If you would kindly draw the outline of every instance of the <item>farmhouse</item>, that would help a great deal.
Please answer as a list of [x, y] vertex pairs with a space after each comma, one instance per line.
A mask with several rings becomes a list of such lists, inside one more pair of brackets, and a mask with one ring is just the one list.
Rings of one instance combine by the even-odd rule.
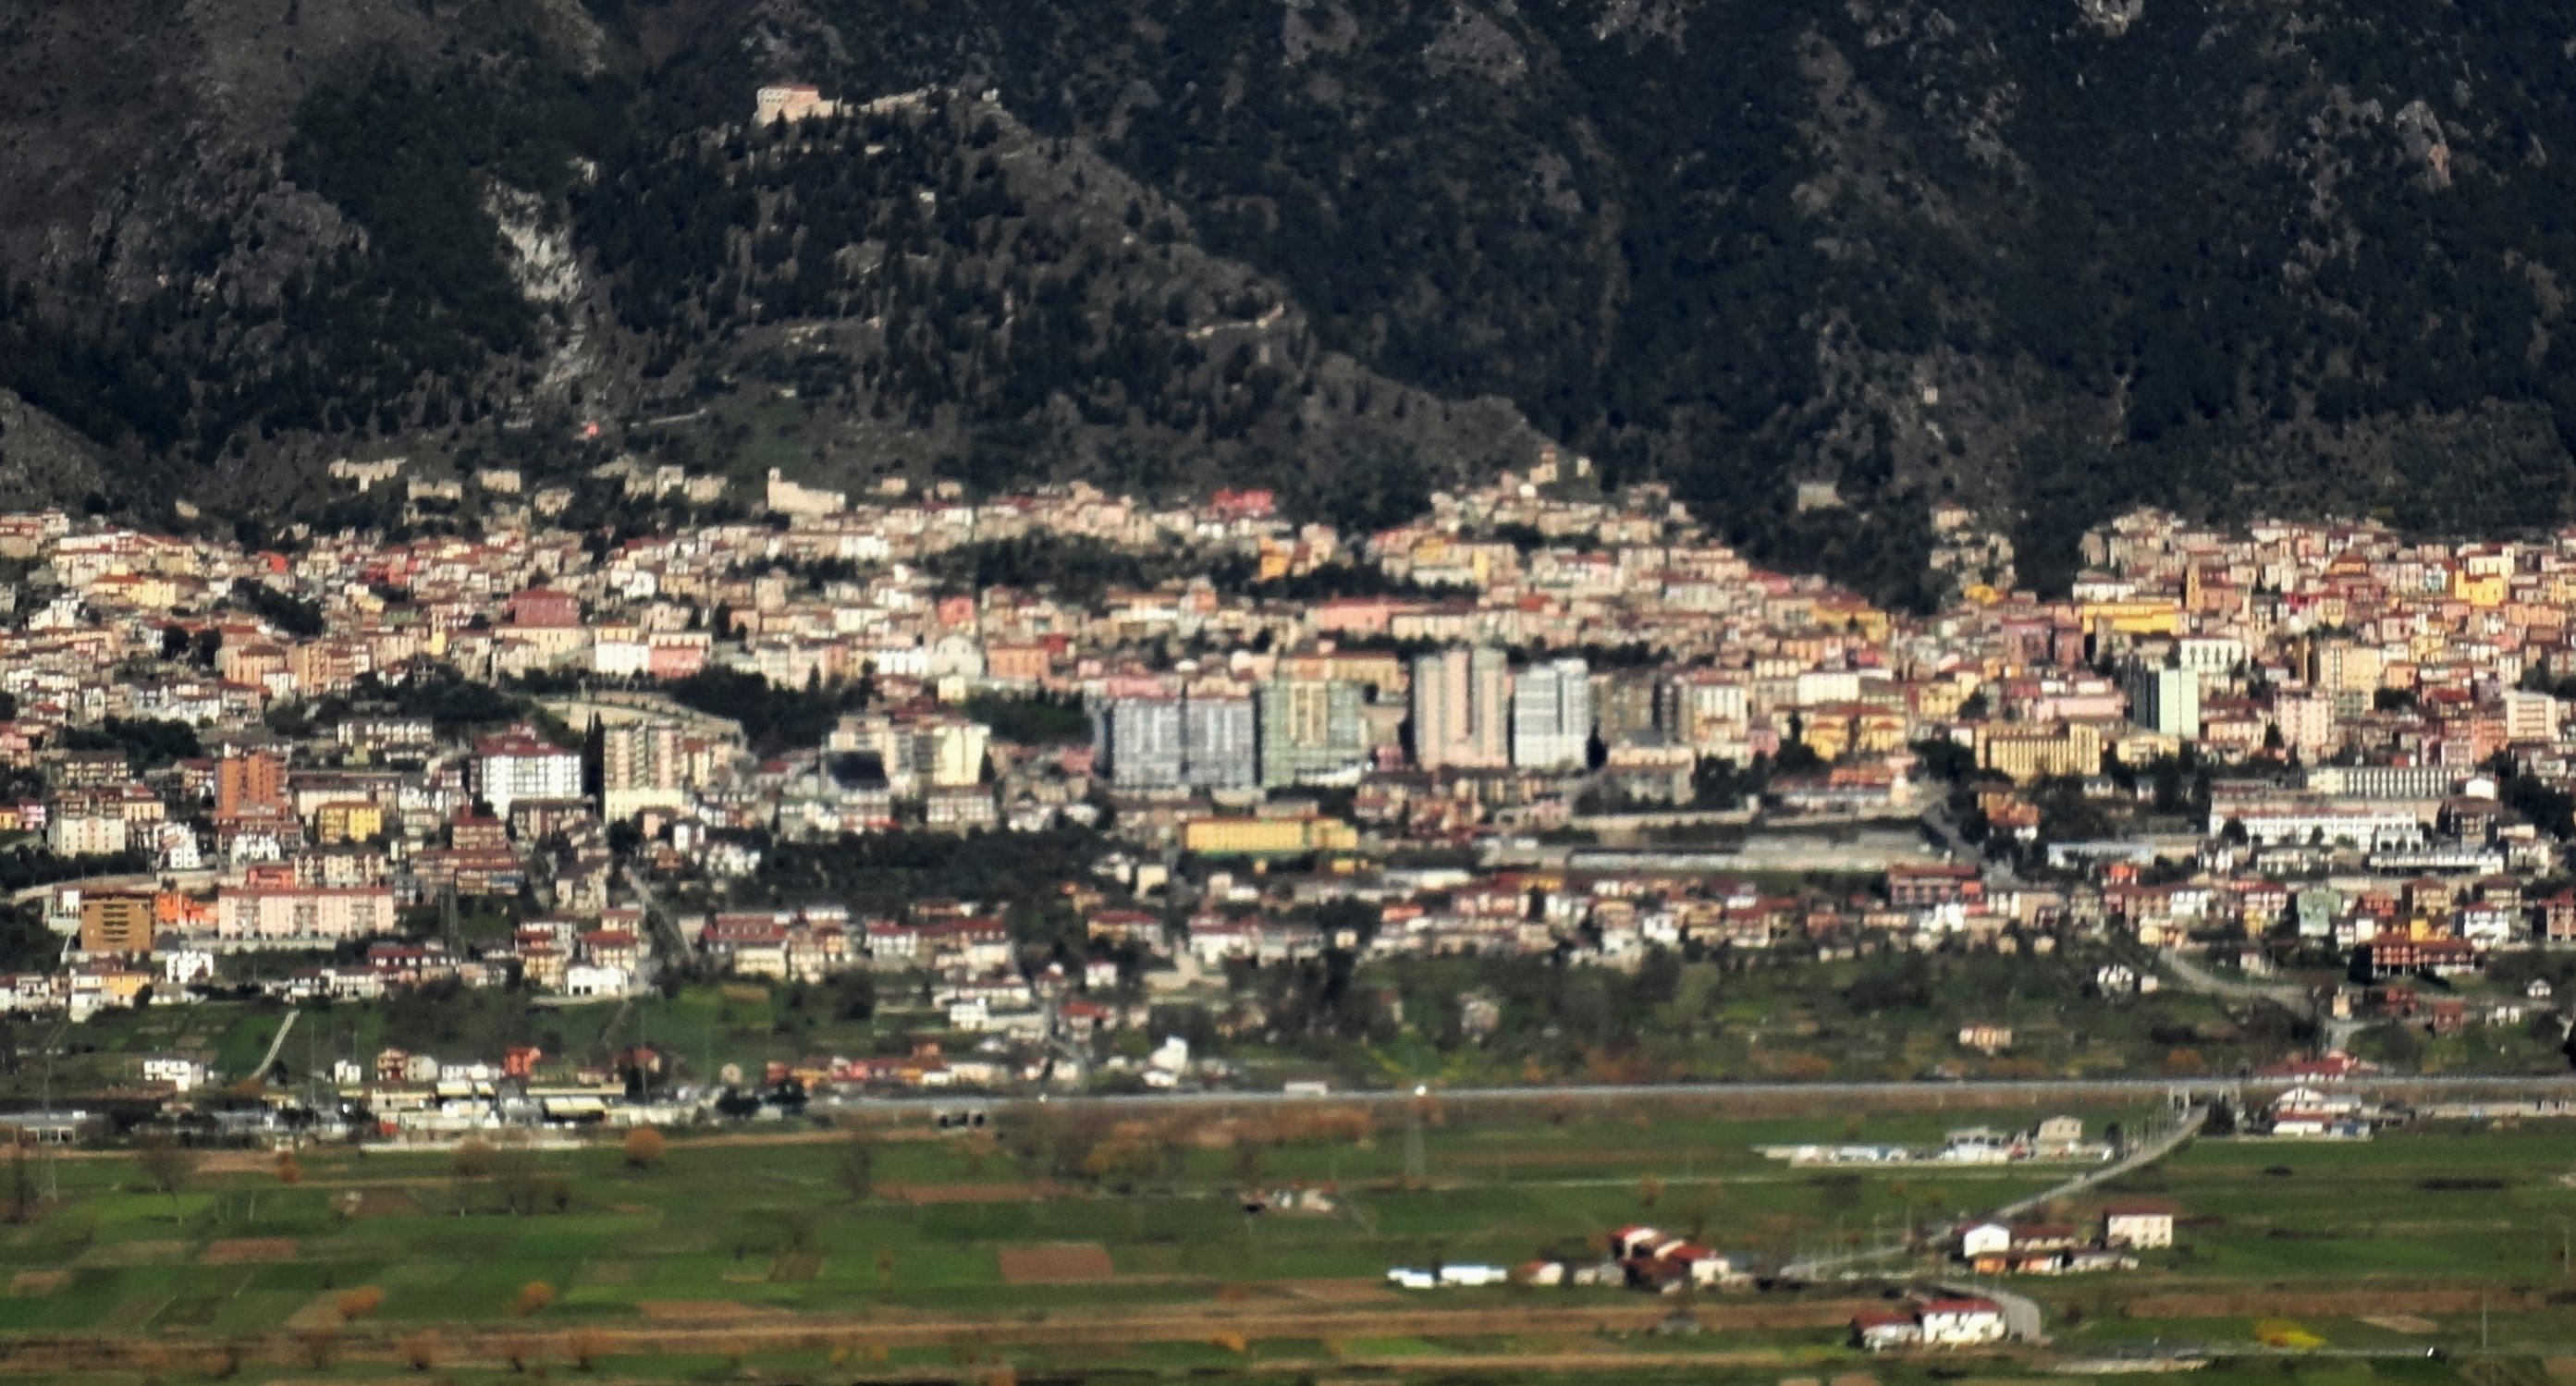
[[1701, 1287], [1751, 1281], [1749, 1259], [1740, 1255], [1730, 1256], [1679, 1237], [1666, 1235], [1645, 1227], [1627, 1227], [1612, 1235], [1617, 1256], [1626, 1269], [1632, 1286], [1657, 1290], [1672, 1290], [1684, 1282]]
[[1890, 1311], [1866, 1311], [1855, 1316], [1851, 1325], [1854, 1345], [1874, 1353], [1915, 1347], [1922, 1342], [1922, 1327], [1913, 1313]]
[[1987, 1222], [1968, 1227], [1961, 1235], [1959, 1253], [1961, 1259], [1974, 1263], [2004, 1256], [2010, 1251], [2012, 1244], [2012, 1232], [2009, 1226], [1999, 1222]]
[[2007, 1324], [2001, 1307], [1993, 1301], [1981, 1298], [1959, 1298], [1929, 1301], [1922, 1306], [1919, 1315], [1921, 1341], [1930, 1346], [1967, 1346], [2001, 1341], [2007, 1334]]
[[2277, 1138], [2365, 1139], [2371, 1134], [2371, 1124], [2358, 1097], [2343, 1093], [2329, 1094], [2311, 1086], [2303, 1085], [2290, 1089], [2275, 1100], [2270, 1110], [2270, 1134]]
[[[2088, 1242], [2075, 1227], [2052, 1223], [2012, 1224], [1990, 1221], [1967, 1226], [1959, 1233], [1958, 1258], [1980, 1275], [2057, 1275], [2132, 1269], [2138, 1262], [2123, 1253], [2124, 1244], [2115, 1244], [2106, 1239]], [[2163, 1245], [2170, 1245], [2171, 1214], [2163, 1213]], [[2153, 1228], [2122, 1223], [2124, 1230], [2151, 1236]]]
[[2168, 1248], [2173, 1245], [2175, 1213], [2171, 1206], [2159, 1204], [2131, 1203], [2104, 1208], [2102, 1238], [2104, 1246], [2138, 1249]]

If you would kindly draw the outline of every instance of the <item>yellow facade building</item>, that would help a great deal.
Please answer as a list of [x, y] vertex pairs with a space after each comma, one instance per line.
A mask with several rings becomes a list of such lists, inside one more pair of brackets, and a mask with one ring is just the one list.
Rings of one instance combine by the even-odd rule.
[[2100, 770], [2103, 742], [2100, 728], [2087, 723], [2073, 722], [2049, 726], [1990, 723], [1978, 729], [1976, 749], [1979, 767], [2000, 772], [2018, 784], [2052, 777], [2093, 775]]
[[1297, 855], [1306, 853], [1355, 850], [1359, 844], [1356, 830], [1338, 818], [1326, 817], [1243, 818], [1194, 818], [1183, 825], [1184, 850], [1203, 855]]

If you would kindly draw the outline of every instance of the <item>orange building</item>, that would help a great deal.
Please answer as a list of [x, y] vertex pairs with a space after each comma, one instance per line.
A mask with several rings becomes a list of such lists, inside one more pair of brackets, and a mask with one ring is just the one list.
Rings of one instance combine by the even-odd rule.
[[217, 766], [217, 815], [220, 819], [241, 817], [246, 809], [256, 812], [280, 812], [285, 808], [284, 763], [277, 755], [266, 751], [253, 751], [246, 754], [225, 757]]

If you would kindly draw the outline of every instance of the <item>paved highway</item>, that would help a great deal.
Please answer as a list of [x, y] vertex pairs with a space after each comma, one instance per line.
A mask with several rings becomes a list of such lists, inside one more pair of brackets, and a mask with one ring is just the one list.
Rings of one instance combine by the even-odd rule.
[[[1729, 1082], [1653, 1085], [1563, 1085], [1488, 1087], [1473, 1086], [1336, 1090], [1321, 1096], [1272, 1090], [1199, 1090], [1129, 1094], [1057, 1093], [982, 1097], [963, 1094], [818, 1099], [818, 1105], [866, 1106], [987, 1104], [996, 1106], [1067, 1103], [1149, 1107], [1177, 1107], [1312, 1103], [1400, 1104], [1424, 1098], [1448, 1102], [1558, 1102], [1656, 1098], [1727, 1097], [1937, 1100], [1945, 1096], [2024, 1097], [2035, 1103], [2095, 1096], [2200, 1097], [2287, 1088], [2301, 1079], [2211, 1076], [2194, 1078], [2072, 1079], [1927, 1081]], [[2490, 1093], [2576, 1099], [2576, 1075], [2445, 1075], [2423, 1076], [2381, 1075], [2336, 1080], [2337, 1088], [2380, 1094], [2429, 1096]]]

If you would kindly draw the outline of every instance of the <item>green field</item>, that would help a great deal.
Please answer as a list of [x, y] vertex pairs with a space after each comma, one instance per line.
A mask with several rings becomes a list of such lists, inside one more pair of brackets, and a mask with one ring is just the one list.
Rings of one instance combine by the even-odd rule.
[[[734, 1306], [816, 1322], [954, 1315], [1089, 1315], [1197, 1309], [1232, 1302], [1302, 1308], [1276, 1286], [1331, 1285], [1320, 1302], [1413, 1307], [1379, 1287], [1389, 1265], [1586, 1253], [1609, 1227], [1645, 1219], [1772, 1255], [2013, 1197], [2054, 1177], [2035, 1168], [1882, 1179], [1796, 1171], [1754, 1155], [1755, 1143], [1846, 1137], [1855, 1124], [1842, 1117], [1750, 1120], [1606, 1104], [1594, 1109], [1503, 1116], [1431, 1109], [1419, 1132], [1419, 1178], [1404, 1177], [1412, 1137], [1399, 1126], [1312, 1140], [1273, 1125], [1248, 1155], [1221, 1112], [1153, 1117], [1151, 1127], [1085, 1114], [1007, 1119], [994, 1136], [938, 1136], [920, 1119], [869, 1128], [870, 1196], [856, 1198], [847, 1171], [857, 1137], [803, 1123], [758, 1134], [675, 1135], [653, 1167], [633, 1168], [615, 1143], [496, 1158], [508, 1168], [462, 1174], [454, 1154], [303, 1150], [292, 1185], [255, 1152], [211, 1154], [174, 1195], [155, 1191], [135, 1155], [87, 1151], [54, 1162], [61, 1195], [27, 1224], [0, 1228], [0, 1333], [184, 1340], [328, 1327], [344, 1294], [371, 1287], [382, 1301], [344, 1332], [384, 1335], [434, 1325], [567, 1333], [592, 1324], [616, 1331]], [[1043, 1284], [1009, 1283], [1002, 1253], [1061, 1244], [1101, 1248], [1108, 1273]], [[1258, 1162], [1261, 1185], [1330, 1184], [1331, 1210], [1248, 1217], [1230, 1191]], [[1549, 1291], [1548, 1306], [1586, 1304], [1627, 1319], [1661, 1312], [1653, 1300], [1616, 1290]], [[1860, 1121], [1871, 1140], [1931, 1139], [1959, 1121], [1934, 1111]], [[1171, 1367], [1297, 1351], [1179, 1341]], [[1153, 1143], [1157, 1154], [1091, 1181], [1079, 1168], [1120, 1144]], [[1517, 1293], [1497, 1289], [1440, 1296], [1441, 1307], [1508, 1308]], [[540, 1313], [514, 1317], [532, 1282], [551, 1290]], [[1819, 1347], [1839, 1336], [1829, 1325], [1779, 1340]]]
[[[404, 1345], [427, 1343], [458, 1379], [514, 1374], [497, 1356], [523, 1340], [562, 1367], [586, 1335], [598, 1335], [601, 1372], [643, 1379], [905, 1375], [1101, 1369], [1155, 1375], [1443, 1374], [1532, 1380], [1593, 1373], [1774, 1383], [1806, 1372], [1921, 1381], [1922, 1362], [1866, 1362], [1841, 1347], [1836, 1307], [1878, 1288], [1723, 1292], [1695, 1306], [1718, 1330], [1682, 1340], [1644, 1332], [1670, 1305], [1622, 1290], [1501, 1289], [1404, 1296], [1381, 1287], [1387, 1266], [1584, 1254], [1609, 1227], [1640, 1220], [1776, 1259], [1914, 1223], [1937, 1226], [2053, 1183], [2065, 1168], [1814, 1171], [1761, 1159], [1756, 1145], [1817, 1140], [1926, 1141], [1957, 1125], [2025, 1126], [2045, 1112], [1952, 1110], [1755, 1117], [1660, 1096], [1566, 1107], [1431, 1105], [1416, 1135], [1399, 1112], [1333, 1139], [1260, 1111], [1008, 1111], [985, 1136], [935, 1134], [917, 1111], [868, 1119], [866, 1181], [850, 1175], [858, 1136], [806, 1122], [672, 1136], [659, 1161], [638, 1169], [613, 1142], [531, 1153], [299, 1151], [296, 1183], [255, 1152], [212, 1154], [163, 1193], [134, 1154], [86, 1151], [54, 1162], [61, 1195], [0, 1235], [0, 1345], [40, 1354], [62, 1338], [249, 1352], [269, 1380], [304, 1342], [333, 1357], [312, 1376], [406, 1375]], [[2181, 1208], [2180, 1245], [2126, 1275], [2015, 1283], [2046, 1306], [2055, 1343], [1978, 1366], [2001, 1376], [2159, 1341], [2255, 1355], [2277, 1340], [2378, 1358], [2247, 1357], [2197, 1379], [2345, 1386], [2372, 1380], [2544, 1386], [2538, 1362], [2576, 1353], [2576, 1274], [2560, 1259], [2576, 1208], [2576, 1132], [2529, 1123], [2515, 1128], [2424, 1127], [2346, 1146], [2211, 1138], [2056, 1212], [2080, 1221], [2106, 1198], [2153, 1195]], [[1230, 1191], [1256, 1172], [1261, 1186], [1330, 1185], [1330, 1211], [1246, 1215]], [[1025, 1257], [1068, 1247], [1106, 1260], [1030, 1283]], [[2088, 1111], [2087, 1124], [2148, 1121], [2148, 1112]], [[1892, 1267], [1897, 1282], [1925, 1283], [1930, 1264]], [[340, 1321], [359, 1290], [369, 1311]], [[2425, 1348], [2464, 1356], [2408, 1362]]]

